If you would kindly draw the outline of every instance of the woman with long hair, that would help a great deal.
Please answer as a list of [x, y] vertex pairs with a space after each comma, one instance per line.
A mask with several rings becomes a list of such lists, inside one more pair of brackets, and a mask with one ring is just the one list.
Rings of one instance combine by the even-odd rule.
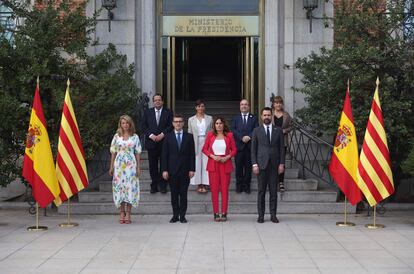
[[[208, 156], [207, 170], [209, 174], [209, 178], [212, 201], [214, 217], [214, 221], [227, 221], [229, 187], [231, 174], [234, 168], [230, 158], [235, 156], [237, 151], [234, 138], [225, 120], [221, 117], [215, 117], [213, 124], [213, 129], [208, 133], [202, 150], [205, 155]], [[221, 213], [219, 210], [218, 199], [220, 191], [221, 193]]]
[[[272, 121], [273, 125], [282, 129], [283, 130], [285, 149], [285, 154], [286, 154], [288, 143], [288, 133], [291, 131], [292, 127], [292, 119], [288, 112], [285, 111], [284, 108], [283, 98], [280, 96], [276, 96], [273, 98], [272, 107]], [[284, 180], [284, 176], [284, 172], [279, 174], [279, 190], [282, 192], [286, 191], [285, 190]]]
[[131, 211], [132, 207], [138, 207], [140, 191], [138, 176], [141, 174], [140, 163], [141, 144], [138, 136], [135, 132], [135, 128], [134, 123], [131, 117], [127, 115], [123, 115], [119, 118], [118, 129], [112, 140], [110, 148], [111, 156], [111, 161], [109, 171], [110, 176], [113, 176], [113, 198], [116, 207], [120, 209], [120, 217], [119, 222], [122, 224], [131, 224]]

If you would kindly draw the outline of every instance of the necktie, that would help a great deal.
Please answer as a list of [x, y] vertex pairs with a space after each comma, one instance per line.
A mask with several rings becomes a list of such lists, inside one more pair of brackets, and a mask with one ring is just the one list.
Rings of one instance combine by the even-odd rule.
[[177, 135], [177, 141], [178, 147], [180, 150], [182, 140], [181, 137], [181, 132], [178, 132]]
[[157, 127], [159, 125], [160, 115], [160, 110], [156, 110], [156, 119]]
[[246, 119], [247, 114], [243, 114], [243, 120], [244, 124], [247, 124], [247, 117]]
[[269, 142], [269, 144], [271, 140], [270, 137], [270, 131], [269, 126], [267, 126], [267, 130], [266, 134]]

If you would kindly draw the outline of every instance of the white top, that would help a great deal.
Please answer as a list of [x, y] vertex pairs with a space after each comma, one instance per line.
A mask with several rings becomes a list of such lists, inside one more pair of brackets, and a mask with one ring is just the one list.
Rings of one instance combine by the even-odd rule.
[[216, 139], [213, 144], [212, 147], [215, 156], [216, 155], [225, 155], [226, 148], [226, 144], [224, 139], [220, 140], [218, 140]]
[[205, 118], [202, 118], [201, 121], [197, 118], [196, 117], [197, 125], [198, 136], [205, 136], [206, 134], [206, 127]]

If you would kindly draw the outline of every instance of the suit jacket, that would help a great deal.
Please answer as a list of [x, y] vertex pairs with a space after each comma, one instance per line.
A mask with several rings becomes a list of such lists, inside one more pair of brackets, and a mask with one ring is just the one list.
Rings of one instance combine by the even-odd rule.
[[[232, 132], [228, 132], [224, 139], [225, 140], [226, 148], [225, 155], [231, 155], [230, 159], [225, 162], [224, 161], [225, 167], [225, 172], [227, 173], [231, 173], [234, 169], [231, 159], [231, 158], [235, 156], [237, 152], [237, 150], [233, 136]], [[210, 156], [211, 154], [215, 155], [213, 151], [212, 146], [216, 138], [216, 137], [211, 130], [207, 135], [202, 151], [207, 157], [209, 157], [207, 164], [207, 171], [212, 172], [216, 171], [215, 170], [215, 163], [216, 163]]]
[[231, 126], [235, 141], [236, 145], [238, 151], [241, 151], [245, 149], [245, 148], [250, 149], [251, 145], [251, 141], [247, 142], [249, 143], [244, 143], [241, 139], [245, 136], [253, 137], [252, 136], [253, 129], [259, 126], [258, 122], [257, 117], [251, 114], [250, 113], [247, 117], [247, 122], [248, 123], [244, 124], [242, 116], [242, 114], [239, 114], [239, 115], [233, 118]]
[[285, 164], [285, 153], [283, 132], [280, 128], [272, 126], [271, 140], [270, 143], [267, 137], [266, 132], [262, 125], [254, 129], [252, 136], [251, 155], [252, 165], [258, 164], [259, 169], [266, 169], [270, 159], [271, 166], [278, 170], [279, 164]]
[[[282, 128], [284, 134], [284, 138], [285, 146], [289, 145], [288, 144], [288, 133], [292, 130], [292, 126], [293, 122], [291, 117], [288, 112], [284, 111], [283, 113], [283, 117]], [[274, 126], [274, 122], [275, 116], [273, 112], [272, 117], [272, 123]]]
[[183, 131], [182, 139], [180, 149], [178, 147], [178, 143], [176, 137], [175, 130], [166, 135], [163, 144], [161, 158], [161, 172], [168, 171], [170, 177], [176, 175], [180, 171], [186, 173], [190, 171], [195, 171], [195, 156], [194, 143], [192, 134]]
[[143, 120], [143, 128], [145, 135], [145, 145], [146, 149], [154, 149], [157, 145], [157, 143], [151, 140], [149, 137], [152, 134], [157, 135], [163, 132], [165, 136], [173, 129], [172, 125], [173, 115], [171, 111], [163, 106], [161, 113], [159, 124], [158, 127], [156, 121], [155, 108], [150, 108], [145, 110]]
[[[194, 142], [196, 148], [198, 148], [198, 136], [197, 119], [195, 115], [188, 119], [188, 132], [192, 134], [193, 134]], [[212, 116], [208, 115], [205, 114], [204, 119], [205, 119], [206, 129], [206, 135], [212, 128]]]

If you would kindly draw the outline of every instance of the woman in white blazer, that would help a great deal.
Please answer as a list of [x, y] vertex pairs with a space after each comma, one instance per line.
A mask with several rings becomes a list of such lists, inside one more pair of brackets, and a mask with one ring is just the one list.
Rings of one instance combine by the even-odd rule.
[[198, 186], [197, 191], [200, 193], [208, 193], [209, 181], [208, 173], [206, 169], [208, 160], [208, 157], [202, 153], [202, 151], [207, 133], [212, 129], [212, 116], [205, 114], [205, 102], [200, 99], [195, 102], [195, 106], [196, 114], [188, 119], [188, 132], [193, 134], [196, 156], [196, 167], [195, 176], [191, 179], [190, 184]]

